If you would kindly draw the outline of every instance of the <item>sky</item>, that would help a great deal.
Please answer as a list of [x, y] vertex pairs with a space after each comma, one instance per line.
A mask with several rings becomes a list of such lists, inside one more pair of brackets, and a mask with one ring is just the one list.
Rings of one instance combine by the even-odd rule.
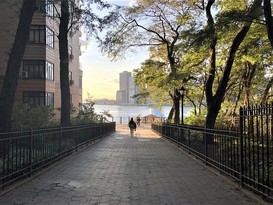
[[[116, 93], [119, 89], [119, 73], [126, 71], [132, 72], [133, 69], [140, 68], [141, 63], [145, 61], [148, 57], [148, 52], [144, 49], [140, 50], [136, 53], [132, 53], [128, 52], [125, 57], [127, 59], [122, 59], [113, 61], [105, 55], [100, 52], [100, 48], [98, 48], [96, 41], [91, 39], [87, 42], [87, 46], [82, 46], [81, 50], [82, 54], [80, 57], [81, 68], [83, 71], [83, 92], [82, 90], [83, 100], [84, 100], [90, 97], [94, 100], [97, 99], [106, 98], [116, 100]], [[129, 5], [133, 1], [126, 0], [120, 1], [114, 0], [110, 0], [107, 2], [122, 5]], [[86, 39], [81, 39], [84, 41]]]

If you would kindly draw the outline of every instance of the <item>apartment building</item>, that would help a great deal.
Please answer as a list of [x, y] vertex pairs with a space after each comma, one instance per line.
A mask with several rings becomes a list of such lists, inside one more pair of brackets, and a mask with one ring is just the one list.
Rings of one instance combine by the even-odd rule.
[[[38, 6], [33, 18], [29, 34], [29, 38], [22, 62], [16, 94], [15, 98], [16, 102], [23, 102], [35, 106], [44, 105], [48, 105], [56, 108], [56, 117], [60, 118], [60, 113], [59, 109], [61, 105], [60, 78], [60, 69], [58, 35], [59, 30], [58, 25], [57, 18], [51, 18], [48, 16], [54, 16], [56, 11], [50, 0], [40, 0], [39, 6]], [[10, 0], [5, 3], [1, 3], [0, 8], [4, 13], [0, 14], [0, 39], [5, 39], [0, 41], [0, 89], [5, 75], [7, 62], [14, 38], [19, 18], [19, 5], [13, 2], [21, 2], [17, 0]], [[80, 68], [79, 57], [81, 53], [79, 40], [80, 36], [80, 32], [74, 30], [70, 32], [68, 37], [69, 43], [69, 77], [71, 98], [71, 102], [76, 108], [80, 107], [82, 100], [82, 71]]]

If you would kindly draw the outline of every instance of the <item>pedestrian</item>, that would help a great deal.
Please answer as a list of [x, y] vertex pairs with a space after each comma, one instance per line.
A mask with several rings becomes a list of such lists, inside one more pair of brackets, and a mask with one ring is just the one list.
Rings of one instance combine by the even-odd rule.
[[138, 115], [136, 119], [137, 123], [138, 128], [140, 125], [141, 119]]
[[130, 129], [130, 132], [132, 138], [135, 130], [136, 132], [136, 124], [133, 119], [132, 117], [131, 119], [128, 124], [128, 125]]

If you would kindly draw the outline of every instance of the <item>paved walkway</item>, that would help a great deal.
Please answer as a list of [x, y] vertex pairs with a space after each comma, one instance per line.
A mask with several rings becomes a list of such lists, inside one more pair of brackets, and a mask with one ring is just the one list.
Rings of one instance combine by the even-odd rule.
[[182, 152], [175, 148], [169, 143], [159, 138], [146, 127], [142, 126], [137, 131], [135, 137], [129, 137], [129, 131], [125, 125], [117, 125], [117, 132], [105, 138], [99, 142], [73, 156], [39, 176], [28, 182], [6, 195], [0, 198], [0, 205], [76, 205], [105, 204], [124, 205], [128, 204], [155, 205], [168, 205], [172, 204], [183, 205], [209, 205], [213, 204], [226, 205], [238, 205], [259, 204], [244, 195], [233, 186], [220, 177], [205, 168], [202, 164], [198, 163]]

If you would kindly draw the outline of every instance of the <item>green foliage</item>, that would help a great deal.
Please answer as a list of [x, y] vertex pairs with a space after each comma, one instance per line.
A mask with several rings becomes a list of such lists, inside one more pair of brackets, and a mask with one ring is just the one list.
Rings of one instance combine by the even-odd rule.
[[141, 93], [137, 96], [135, 97], [138, 97], [140, 102], [147, 102], [145, 103], [154, 102], [161, 102], [161, 104], [165, 102], [166, 104], [166, 99], [167, 101], [170, 96], [169, 97], [169, 92], [171, 92], [173, 88], [173, 81], [169, 81], [169, 79], [168, 74], [169, 76], [168, 70], [166, 70], [167, 64], [164, 62], [149, 59], [142, 63], [142, 67], [139, 69], [134, 70], [135, 76], [135, 78], [136, 86], [137, 84], [140, 88]]
[[83, 103], [81, 108], [80, 109], [76, 109], [75, 106], [72, 110], [74, 118], [73, 116], [72, 119], [72, 124], [83, 124], [96, 123], [101, 122], [99, 123], [105, 122], [109, 122], [109, 118], [110, 118], [114, 117], [109, 113], [109, 110], [106, 111], [106, 110], [103, 111], [99, 114], [96, 113], [94, 109], [95, 101], [93, 101], [90, 97], [85, 101], [87, 102]]
[[[232, 108], [233, 104], [229, 102], [225, 102], [222, 104], [222, 108], [218, 115], [216, 120], [215, 127], [220, 128], [225, 128], [234, 127], [236, 123], [234, 116], [231, 115]], [[196, 114], [194, 110], [193, 109], [190, 113], [190, 116], [185, 118], [184, 121], [185, 124], [193, 125], [198, 126], [204, 127], [205, 126], [206, 114], [207, 112], [206, 107], [202, 107], [200, 113]]]
[[95, 102], [91, 99], [87, 99], [85, 103], [83, 103], [81, 108], [79, 110], [75, 110], [74, 115], [76, 115], [77, 116], [72, 118], [72, 123], [75, 124], [81, 124], [96, 123], [97, 121], [97, 115], [94, 110], [94, 106]]
[[109, 118], [113, 118], [113, 115], [110, 114], [109, 110], [103, 110], [101, 113], [101, 115], [99, 115], [99, 121], [102, 122], [109, 122]]
[[48, 106], [42, 106], [32, 107], [26, 104], [20, 103], [14, 105], [12, 117], [13, 126], [15, 129], [20, 128], [40, 128], [53, 126], [58, 124], [57, 122], [53, 120], [53, 119], [55, 115], [54, 110], [52, 107]]
[[193, 110], [190, 112], [190, 116], [185, 118], [184, 121], [185, 124], [196, 125], [194, 126], [199, 126], [203, 127], [205, 124], [206, 108], [203, 107], [201, 110], [201, 113], [197, 115], [195, 114]]
[[[267, 77], [272, 73], [272, 49], [268, 41], [267, 31], [263, 21], [262, 8], [257, 1], [234, 0], [216, 0], [211, 9], [212, 18], [209, 25], [206, 18], [205, 4], [195, 1], [163, 1], [137, 0], [135, 6], [125, 11], [121, 20], [110, 33], [108, 40], [104, 45], [109, 47], [105, 50], [115, 56], [121, 52], [126, 53], [127, 49], [139, 46], [149, 46], [150, 52], [150, 58], [145, 61], [140, 68], [135, 70], [136, 78], [136, 84], [140, 86], [142, 92], [137, 95], [143, 102], [151, 101], [161, 103], [171, 102], [174, 89], [178, 89], [183, 85], [188, 91], [185, 97], [185, 105], [193, 104], [196, 109], [186, 121], [190, 124], [204, 125], [207, 108], [207, 102], [206, 95], [222, 97], [213, 99], [220, 104], [221, 109], [216, 120], [216, 126], [232, 126], [234, 122], [232, 118], [238, 111], [239, 106], [249, 103], [253, 104], [258, 103], [267, 87], [272, 87], [272, 78]], [[253, 21], [242, 43], [235, 38], [244, 25], [248, 26]], [[214, 60], [211, 56], [212, 52], [212, 42], [215, 42], [215, 67], [211, 64]], [[180, 12], [180, 15], [176, 15], [181, 5], [188, 10]], [[175, 63], [172, 65], [168, 54], [172, 55]], [[179, 34], [177, 41], [173, 41], [176, 34], [174, 30]], [[240, 47], [230, 47], [237, 41]], [[230, 57], [230, 50], [235, 48], [237, 49]], [[209, 75], [214, 77], [208, 85]], [[166, 45], [174, 43], [173, 48]], [[217, 91], [226, 96], [217, 95]], [[226, 78], [228, 83], [223, 83]], [[269, 92], [268, 96], [273, 95]]]

